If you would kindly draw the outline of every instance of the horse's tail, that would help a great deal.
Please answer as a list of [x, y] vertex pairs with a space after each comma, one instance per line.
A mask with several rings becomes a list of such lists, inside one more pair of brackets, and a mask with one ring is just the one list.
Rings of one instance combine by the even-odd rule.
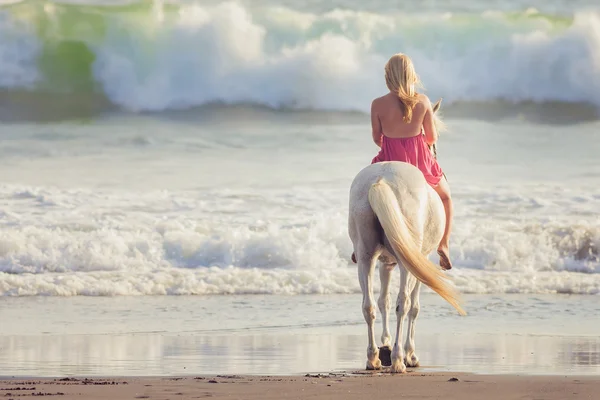
[[452, 305], [462, 315], [467, 315], [459, 303], [457, 294], [449, 284], [444, 273], [423, 255], [415, 242], [415, 235], [411, 232], [411, 228], [400, 210], [397, 199], [391, 188], [383, 179], [379, 179], [369, 190], [369, 202], [381, 225], [389, 242], [395, 253], [406, 269], [420, 281], [431, 288]]

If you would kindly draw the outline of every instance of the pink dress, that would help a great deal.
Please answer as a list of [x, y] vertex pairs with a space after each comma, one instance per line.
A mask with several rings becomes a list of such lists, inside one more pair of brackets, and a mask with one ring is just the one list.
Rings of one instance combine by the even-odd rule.
[[415, 135], [417, 136], [402, 138], [392, 138], [382, 135], [382, 144], [381, 149], [377, 156], [372, 160], [372, 164], [385, 161], [399, 161], [409, 163], [415, 166], [422, 171], [427, 182], [433, 187], [437, 186], [443, 175], [442, 169], [441, 169], [426, 143], [422, 134]]

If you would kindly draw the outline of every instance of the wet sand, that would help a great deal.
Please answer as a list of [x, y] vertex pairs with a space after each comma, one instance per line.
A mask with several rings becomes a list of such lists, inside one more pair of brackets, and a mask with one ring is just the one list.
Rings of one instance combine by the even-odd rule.
[[386, 373], [356, 372], [292, 376], [246, 376], [236, 375], [172, 377], [118, 378], [81, 378], [0, 380], [0, 397], [7, 399], [24, 399], [42, 396], [50, 396], [66, 400], [75, 399], [151, 399], [155, 400], [209, 398], [214, 399], [258, 399], [262, 400], [277, 399], [321, 399], [342, 400], [363, 399], [372, 397], [383, 398], [388, 394], [400, 398], [476, 400], [484, 397], [488, 400], [531, 399], [547, 400], [560, 399], [594, 399], [600, 391], [600, 377], [492, 375], [450, 374], [446, 373], [428, 374], [413, 371], [400, 375]]
[[[365, 366], [367, 340], [365, 324], [360, 309], [360, 296], [350, 295], [320, 296], [230, 296], [77, 298], [1, 298], [0, 303], [0, 376], [51, 378], [56, 377], [124, 377], [236, 375], [275, 375], [286, 376], [359, 370]], [[461, 318], [451, 311], [439, 296], [423, 294], [422, 299], [423, 310], [417, 325], [416, 345], [421, 364], [420, 373], [442, 373], [459, 372], [495, 375], [600, 376], [599, 304], [594, 296], [468, 296], [469, 316]], [[378, 320], [377, 335], [382, 331]]]

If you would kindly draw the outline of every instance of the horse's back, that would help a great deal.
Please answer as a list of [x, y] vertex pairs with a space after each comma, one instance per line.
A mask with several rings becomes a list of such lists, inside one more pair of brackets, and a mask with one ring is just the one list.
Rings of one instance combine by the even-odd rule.
[[350, 225], [353, 218], [365, 218], [372, 213], [368, 197], [369, 189], [380, 179], [384, 179], [394, 193], [401, 211], [409, 224], [422, 234], [423, 248], [426, 252], [431, 252], [440, 240], [443, 233], [445, 221], [445, 216], [442, 203], [439, 197], [426, 181], [421, 171], [413, 165], [402, 162], [381, 162], [367, 166], [358, 173], [351, 186], [350, 193]]
[[[379, 162], [368, 166], [362, 169], [357, 175], [352, 183], [350, 190], [350, 202], [368, 202], [368, 193], [372, 185], [380, 179], [384, 179], [392, 189], [398, 199], [402, 198], [403, 201], [413, 201], [429, 197], [429, 187], [421, 171], [413, 165], [403, 162]], [[414, 206], [407, 204], [406, 205], [414, 209]]]

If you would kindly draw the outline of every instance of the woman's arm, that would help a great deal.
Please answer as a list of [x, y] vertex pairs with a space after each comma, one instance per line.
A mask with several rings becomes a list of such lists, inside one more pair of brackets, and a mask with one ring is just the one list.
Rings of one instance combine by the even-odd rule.
[[438, 133], [435, 126], [434, 119], [434, 114], [431, 103], [428, 97], [424, 95], [421, 96], [424, 105], [426, 109], [423, 122], [423, 127], [425, 135], [425, 142], [430, 146], [436, 143], [438, 139]]
[[373, 100], [371, 107], [371, 115], [372, 133], [372, 137], [375, 144], [380, 148], [382, 144], [382, 136], [383, 136], [381, 124], [377, 113], [376, 100]]

